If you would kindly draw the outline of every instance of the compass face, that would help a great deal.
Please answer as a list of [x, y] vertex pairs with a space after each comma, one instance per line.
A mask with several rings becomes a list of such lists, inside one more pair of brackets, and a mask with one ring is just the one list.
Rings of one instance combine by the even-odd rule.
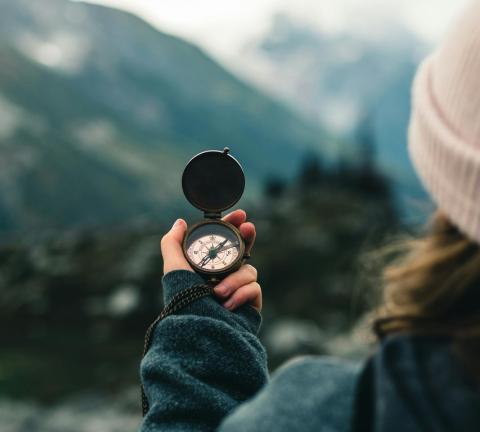
[[202, 224], [195, 228], [189, 233], [184, 246], [186, 255], [190, 262], [199, 270], [208, 273], [222, 272], [234, 266], [239, 260], [243, 244], [241, 238], [238, 233], [228, 226], [222, 223], [214, 222]]

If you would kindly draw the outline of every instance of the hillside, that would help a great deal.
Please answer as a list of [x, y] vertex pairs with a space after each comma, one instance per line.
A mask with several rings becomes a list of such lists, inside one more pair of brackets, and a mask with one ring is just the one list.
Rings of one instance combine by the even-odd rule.
[[[407, 153], [407, 131], [410, 112], [410, 87], [417, 64], [428, 49], [425, 43], [397, 21], [384, 22], [381, 31], [356, 34], [354, 29], [337, 34], [301, 21], [285, 14], [277, 14], [265, 34], [245, 46], [242, 61], [237, 64], [243, 75], [271, 94], [293, 105], [307, 117], [314, 119], [349, 141], [368, 126], [377, 151], [377, 164], [392, 181], [403, 211], [412, 209], [408, 207], [410, 199], [426, 198], [412, 168]], [[353, 143], [349, 148], [351, 154], [357, 151]]]
[[0, 232], [89, 225], [116, 224], [139, 218], [165, 219], [172, 216], [184, 202], [179, 183], [181, 170], [191, 156], [201, 150], [229, 146], [242, 162], [247, 173], [248, 193], [254, 194], [263, 176], [273, 173], [290, 175], [306, 148], [317, 148], [332, 151], [325, 133], [273, 100], [236, 78], [194, 45], [158, 31], [135, 16], [109, 8], [60, 0], [16, 1], [0, 0], [0, 209]]

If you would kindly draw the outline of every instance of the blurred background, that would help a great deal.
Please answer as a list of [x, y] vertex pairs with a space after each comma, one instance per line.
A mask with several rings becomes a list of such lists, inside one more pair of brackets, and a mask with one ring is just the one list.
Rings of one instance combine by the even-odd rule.
[[258, 269], [266, 303], [261, 337], [268, 350], [271, 370], [296, 354], [332, 354], [361, 360], [371, 350], [367, 314], [379, 295], [370, 253], [396, 234], [414, 232], [426, 219], [431, 206], [413, 173], [405, 150], [411, 83], [416, 66], [442, 36], [466, 1], [420, 0], [246, 0], [239, 2], [220, 0], [103, 0], [95, 4], [62, 0], [0, 0], [0, 431], [132, 431], [140, 422], [138, 366], [146, 327], [161, 310], [161, 260], [158, 248], [159, 239], [178, 215], [193, 223], [203, 217], [186, 202], [179, 184], [183, 167], [196, 152], [228, 146], [244, 167], [248, 185], [239, 206], [247, 210], [259, 233], [252, 262]]

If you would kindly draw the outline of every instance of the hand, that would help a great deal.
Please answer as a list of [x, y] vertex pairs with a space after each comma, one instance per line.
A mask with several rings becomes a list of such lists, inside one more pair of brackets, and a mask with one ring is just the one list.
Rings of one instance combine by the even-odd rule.
[[251, 304], [256, 310], [260, 312], [262, 305], [262, 295], [261, 288], [257, 281], [257, 270], [249, 264], [242, 265], [242, 266], [239, 270], [229, 275], [214, 288], [214, 294], [223, 301], [223, 306], [230, 310], [233, 310], [246, 303]]
[[[224, 306], [230, 310], [235, 309], [244, 303], [249, 302], [260, 312], [262, 302], [260, 285], [256, 282], [256, 269], [252, 266], [247, 264], [242, 266], [239, 270], [225, 278], [214, 290], [215, 294], [224, 301]], [[182, 270], [193, 271], [193, 270], [184, 256], [182, 246], [183, 239], [187, 230], [187, 223], [182, 219], [178, 219], [168, 233], [164, 235], [161, 241], [161, 248], [164, 264], [164, 274], [174, 270]], [[249, 253], [253, 246], [256, 234], [255, 227], [251, 222], [246, 222], [246, 213], [242, 210], [236, 210], [222, 219], [232, 224], [238, 228], [246, 244], [246, 252]]]

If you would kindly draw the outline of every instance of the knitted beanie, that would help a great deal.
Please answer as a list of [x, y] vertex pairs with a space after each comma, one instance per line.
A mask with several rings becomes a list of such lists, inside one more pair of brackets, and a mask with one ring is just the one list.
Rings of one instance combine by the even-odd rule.
[[409, 129], [409, 153], [417, 173], [434, 201], [447, 217], [468, 237], [480, 244], [480, 1], [474, 1], [460, 18], [437, 50], [423, 61], [418, 70], [414, 81], [412, 93], [412, 111]]

